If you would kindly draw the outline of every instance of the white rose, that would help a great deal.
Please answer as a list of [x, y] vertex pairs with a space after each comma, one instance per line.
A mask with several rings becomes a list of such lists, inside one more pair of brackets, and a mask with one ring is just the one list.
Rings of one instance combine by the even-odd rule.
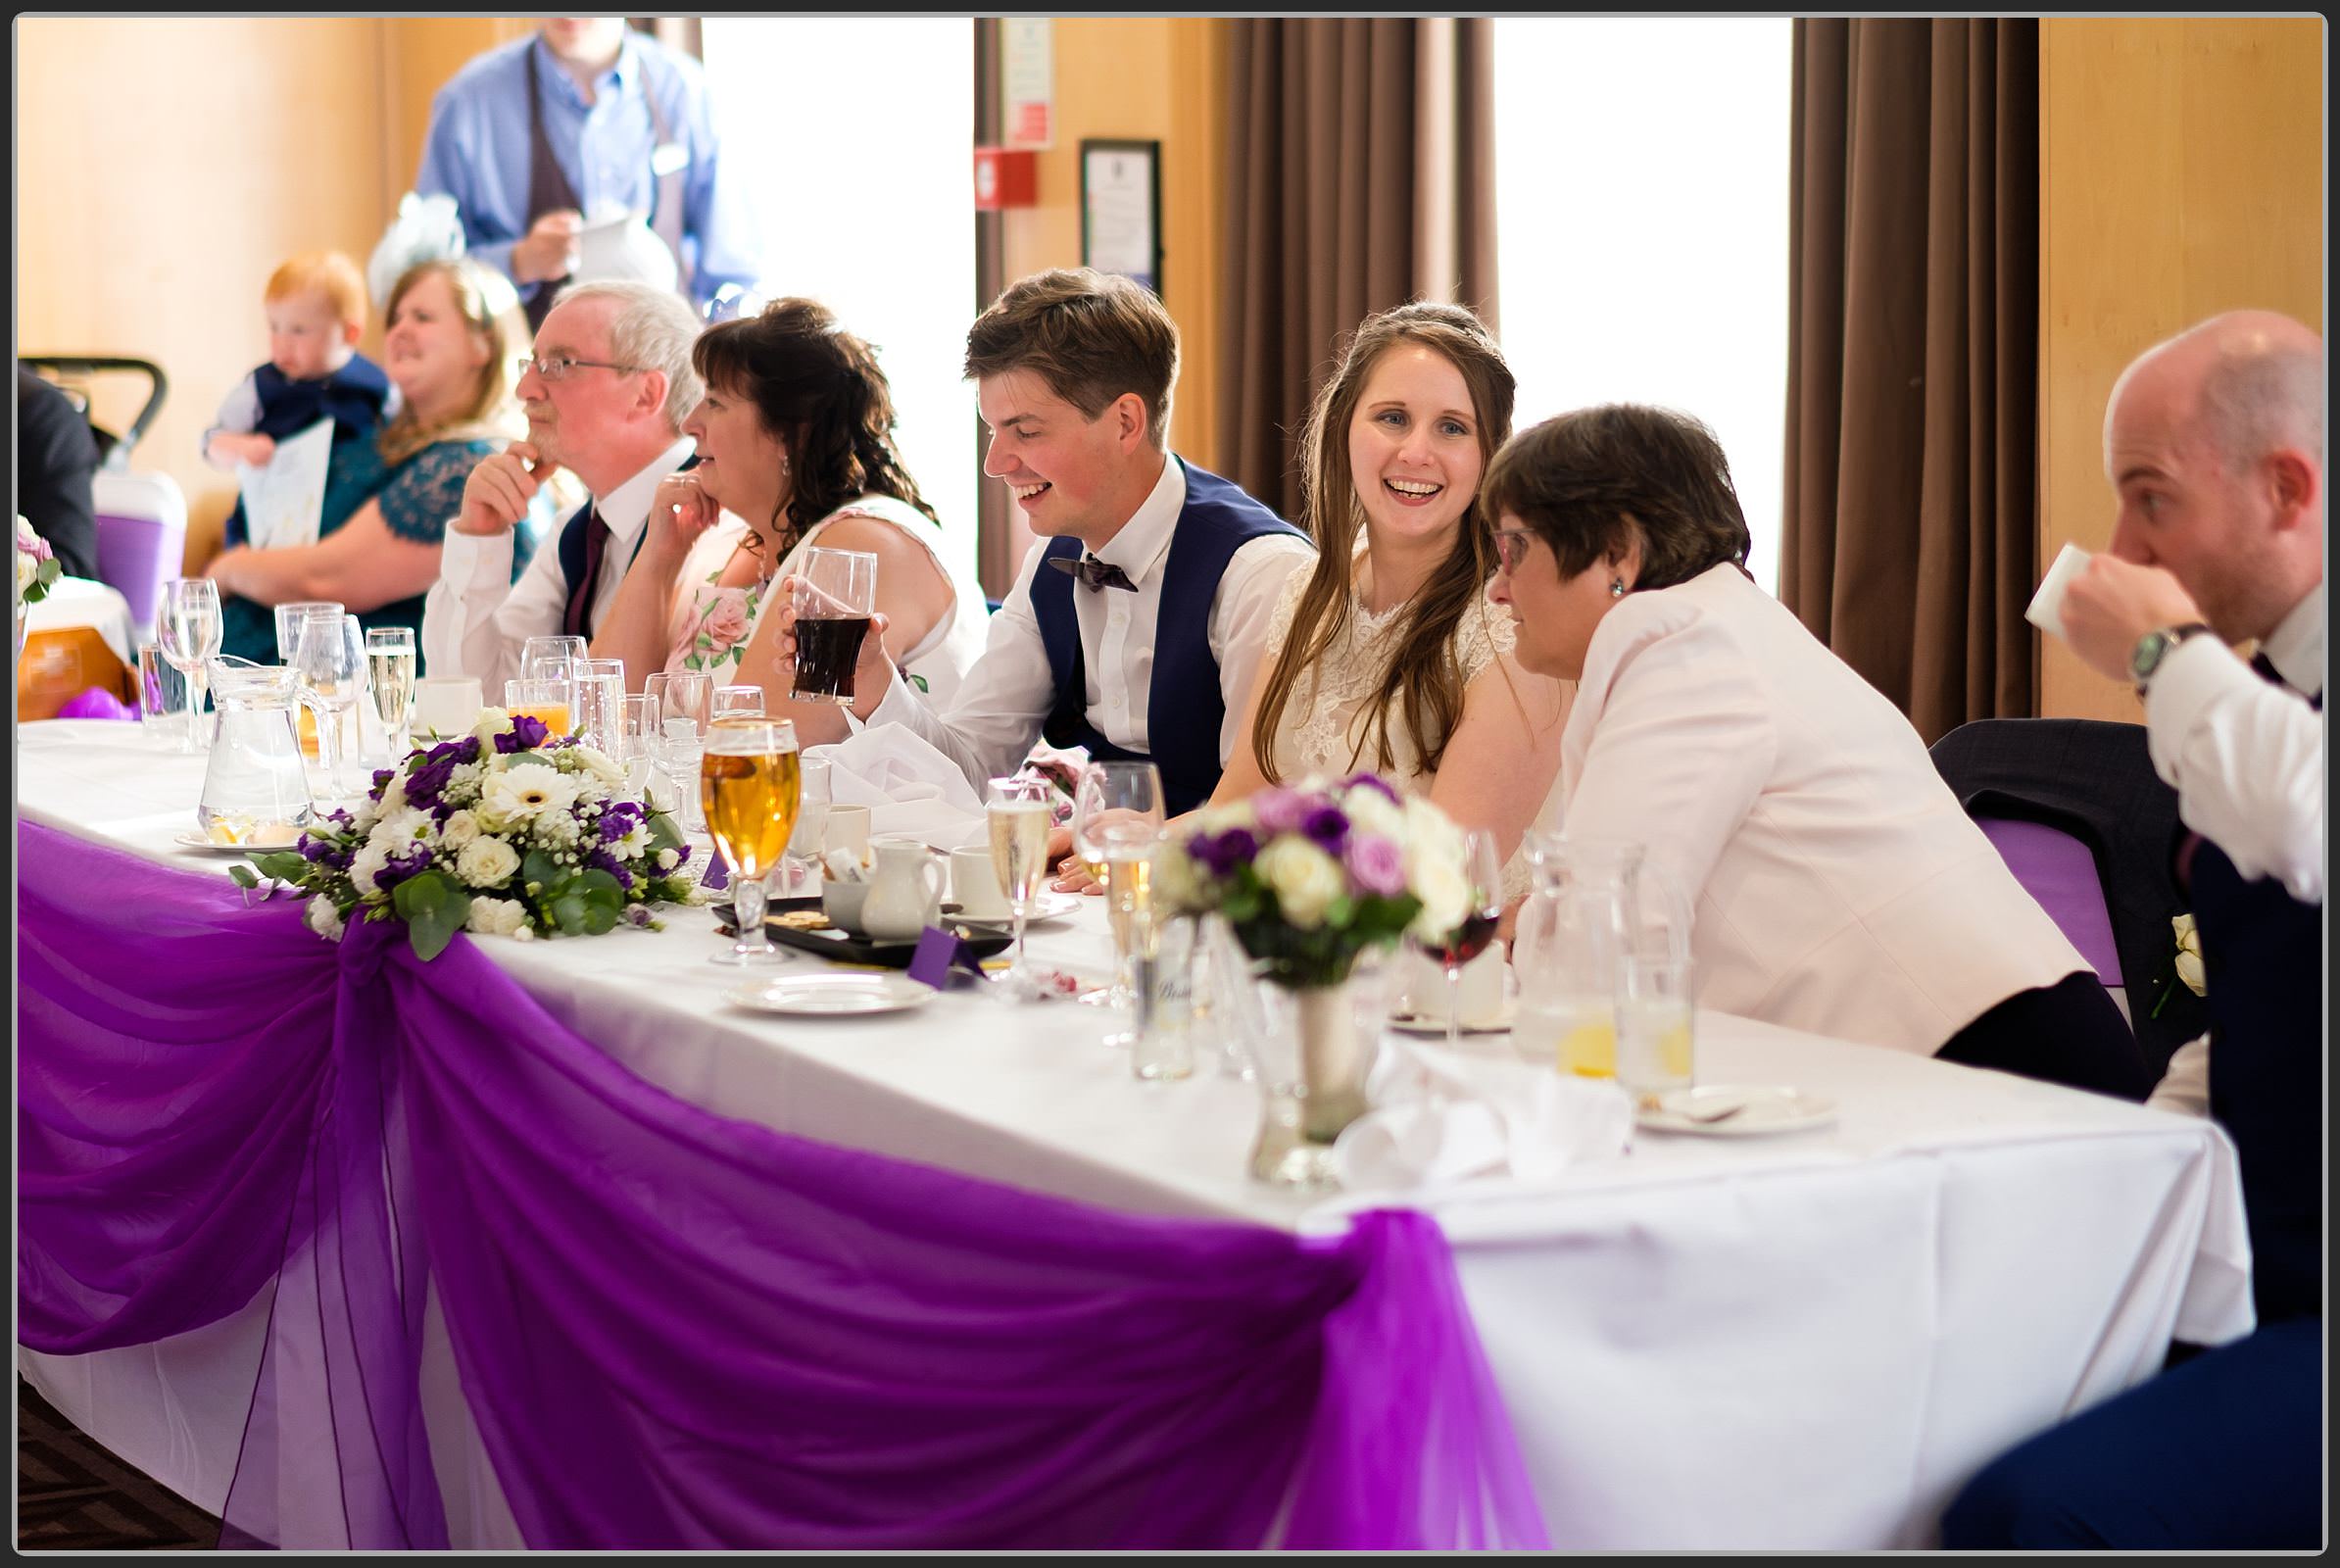
[[679, 863], [680, 858], [676, 850], [669, 848], [658, 851], [658, 866], [660, 871], [670, 871]]
[[474, 888], [489, 888], [503, 885], [519, 869], [519, 858], [512, 848], [499, 839], [481, 836], [463, 849], [457, 859], [457, 872], [465, 883]]
[[579, 795], [576, 781], [542, 761], [526, 761], [499, 770], [487, 781], [482, 798], [483, 814], [509, 822], [522, 821], [544, 812], [565, 813]]
[[483, 759], [495, 755], [495, 739], [509, 731], [512, 717], [506, 709], [487, 707], [482, 709], [472, 734], [478, 739]]
[[386, 813], [403, 808], [406, 804], [406, 773], [402, 770], [393, 770], [392, 775], [383, 787], [379, 798], [381, 810]]
[[606, 788], [614, 788], [623, 784], [627, 776], [627, 770], [600, 750], [589, 746], [579, 745], [565, 750], [563, 755], [573, 760], [576, 770], [589, 774]]
[[441, 843], [449, 850], [459, 852], [476, 840], [481, 832], [476, 815], [468, 809], [458, 809], [450, 814], [440, 833]]
[[1282, 836], [1267, 846], [1255, 860], [1255, 871], [1276, 894], [1283, 916], [1297, 929], [1313, 929], [1320, 925], [1331, 903], [1345, 890], [1345, 877], [1340, 865], [1321, 850], [1297, 837]]
[[517, 934], [527, 922], [527, 910], [519, 901], [480, 897], [471, 900], [465, 928], [474, 933], [509, 936]]
[[1355, 830], [1386, 838], [1401, 845], [1408, 839], [1408, 825], [1402, 808], [1370, 786], [1359, 786], [1346, 794], [1341, 805]]
[[364, 898], [378, 903], [380, 895], [374, 880], [389, 858], [389, 852], [379, 844], [370, 840], [355, 854], [349, 874], [353, 887]]
[[310, 899], [305, 908], [305, 920], [310, 929], [329, 940], [338, 940], [344, 935], [345, 923], [340, 912], [328, 896], [320, 894]]
[[1409, 886], [1423, 906], [1408, 928], [1414, 935], [1425, 940], [1435, 940], [1455, 929], [1470, 914], [1471, 889], [1469, 879], [1456, 863], [1434, 858], [1415, 868], [1409, 876]]

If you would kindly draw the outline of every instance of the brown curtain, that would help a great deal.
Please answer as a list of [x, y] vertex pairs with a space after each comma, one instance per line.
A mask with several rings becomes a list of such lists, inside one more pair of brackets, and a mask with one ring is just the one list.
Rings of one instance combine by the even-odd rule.
[[1799, 20], [1794, 22], [1789, 363], [1780, 597], [1814, 633], [1901, 708], [1928, 743], [1967, 719], [2034, 712], [2032, 633], [2021, 616], [2036, 577], [2036, 415], [2038, 223], [2038, 32], [2036, 21], [1908, 21]]
[[1220, 262], [1223, 309], [1217, 454], [1225, 474], [1291, 519], [1300, 515], [1295, 437], [1343, 335], [1369, 315], [1418, 296], [1459, 301], [1495, 324], [1491, 20], [1230, 20], [1230, 120], [1225, 179], [1228, 243]]

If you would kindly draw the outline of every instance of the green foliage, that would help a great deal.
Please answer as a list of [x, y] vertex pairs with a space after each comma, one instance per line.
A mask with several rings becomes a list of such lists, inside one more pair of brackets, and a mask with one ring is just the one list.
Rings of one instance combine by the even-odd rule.
[[407, 921], [412, 949], [419, 959], [430, 960], [446, 948], [456, 933], [463, 928], [469, 912], [470, 897], [453, 878], [433, 868], [401, 882], [392, 892], [392, 905], [398, 916]]

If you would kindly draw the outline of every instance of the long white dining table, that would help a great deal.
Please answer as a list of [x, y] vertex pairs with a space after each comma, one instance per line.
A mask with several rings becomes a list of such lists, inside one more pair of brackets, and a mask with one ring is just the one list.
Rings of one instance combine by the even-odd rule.
[[[1941, 1507], [1969, 1476], [2005, 1446], [2155, 1373], [2172, 1337], [2218, 1345], [2250, 1330], [2249, 1259], [2230, 1145], [2212, 1124], [2052, 1086], [1702, 1012], [1697, 1021], [1702, 1080], [1793, 1085], [1836, 1103], [1831, 1126], [1761, 1138], [1638, 1134], [1625, 1156], [1576, 1164], [1539, 1185], [1490, 1178], [1430, 1191], [1297, 1197], [1248, 1179], [1256, 1092], [1205, 1061], [1188, 1081], [1141, 1084], [1103, 1038], [1112, 1016], [1066, 1001], [1020, 1004], [955, 989], [909, 1012], [837, 1021], [770, 1016], [720, 1000], [740, 975], [707, 960], [724, 944], [706, 909], [669, 908], [665, 930], [546, 942], [478, 938], [483, 950], [552, 1013], [651, 1084], [720, 1114], [1128, 1212], [1210, 1216], [1300, 1231], [1333, 1228], [1366, 1202], [1423, 1208], [1443, 1228], [1556, 1548], [1855, 1550], [1931, 1546]], [[263, 1331], [264, 1301], [237, 1317], [157, 1344], [65, 1358], [19, 1349], [19, 1368], [71, 1421], [163, 1484], [217, 1512], [233, 1469]], [[172, 842], [192, 825], [203, 764], [125, 723], [52, 721], [19, 726], [16, 776], [22, 817], [193, 871], [226, 875], [226, 861]], [[521, 1546], [474, 1433], [442, 1333], [424, 1366], [432, 1448], [457, 1546]], [[1031, 933], [1039, 960], [1101, 973], [1109, 943], [1095, 904]]]

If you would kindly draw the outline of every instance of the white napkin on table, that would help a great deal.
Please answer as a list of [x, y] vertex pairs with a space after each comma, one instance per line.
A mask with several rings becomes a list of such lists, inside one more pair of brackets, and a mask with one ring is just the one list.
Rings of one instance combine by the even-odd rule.
[[956, 763], [905, 725], [890, 723], [867, 728], [842, 742], [810, 750], [830, 761], [831, 803], [867, 805], [871, 809], [871, 834], [906, 834], [944, 850], [986, 840], [983, 803]]
[[1477, 1176], [1506, 1173], [1525, 1182], [1550, 1180], [1574, 1163], [1615, 1157], [1629, 1149], [1633, 1121], [1630, 1098], [1614, 1082], [1566, 1077], [1537, 1062], [1450, 1053], [1440, 1046], [1386, 1035], [1368, 1093], [1376, 1108], [1344, 1130], [1335, 1145], [1334, 1157], [1341, 1185], [1348, 1190], [1440, 1188]]

